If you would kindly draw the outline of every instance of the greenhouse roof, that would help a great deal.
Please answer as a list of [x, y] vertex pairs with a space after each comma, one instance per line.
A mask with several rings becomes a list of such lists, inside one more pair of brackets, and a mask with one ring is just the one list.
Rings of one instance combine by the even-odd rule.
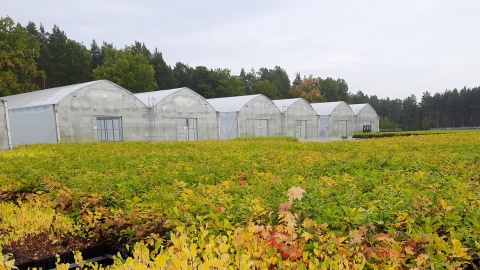
[[367, 103], [363, 103], [365, 104], [351, 104], [349, 105], [356, 116], [365, 106], [370, 105]]
[[57, 104], [69, 95], [85, 87], [93, 85], [100, 82], [110, 82], [106, 80], [98, 80], [100, 81], [95, 81], [53, 88], [31, 92], [15, 95], [3, 97], [4, 100], [7, 100], [9, 109], [30, 107]]
[[343, 101], [338, 101], [340, 102], [332, 102], [316, 103], [312, 103], [311, 105], [318, 115], [330, 115], [340, 104], [344, 103], [347, 104]]
[[279, 110], [283, 112], [283, 108], [286, 107], [288, 108], [289, 107], [294, 103], [302, 99], [303, 98], [293, 98], [291, 99], [286, 99], [276, 100], [272, 100], [272, 102], [276, 105]]
[[165, 98], [170, 95], [180, 91], [183, 90], [187, 90], [192, 92], [198, 95], [198, 94], [189, 88], [187, 87], [183, 87], [179, 88], [164, 90], [160, 90], [148, 92], [134, 94], [134, 96], [147, 106], [151, 106], [149, 104], [149, 99], [152, 98], [154, 99], [154, 104], [152, 105], [156, 105]]
[[247, 103], [255, 98], [256, 98], [264, 95], [258, 94], [257, 95], [237, 96], [231, 97], [219, 98], [207, 99], [207, 100], [216, 111], [221, 112], [237, 112], [241, 110]]

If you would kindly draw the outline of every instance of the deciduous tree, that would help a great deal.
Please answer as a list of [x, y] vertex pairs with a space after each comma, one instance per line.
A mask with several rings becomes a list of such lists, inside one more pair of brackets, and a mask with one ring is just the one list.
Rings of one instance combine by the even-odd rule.
[[253, 83], [252, 90], [253, 94], [262, 94], [273, 100], [282, 98], [281, 94], [278, 90], [276, 85], [271, 82], [267, 80], [258, 80]]
[[245, 95], [245, 90], [243, 80], [240, 76], [232, 76], [229, 69], [217, 69], [213, 71], [214, 80], [218, 83], [217, 84], [214, 98], [215, 97], [223, 97], [238, 96]]
[[318, 78], [318, 85], [325, 97], [327, 102], [340, 101], [344, 101], [350, 104], [350, 97], [348, 91], [348, 85], [344, 79], [339, 78], [336, 80], [330, 77], [325, 78], [327, 79]]
[[294, 86], [292, 86], [289, 92], [289, 95], [293, 97], [299, 97], [303, 98], [309, 102], [311, 103], [324, 102], [325, 98], [318, 86], [318, 79], [313, 77], [311, 74], [308, 78], [305, 77], [304, 79], [300, 81], [298, 85]]
[[148, 61], [144, 55], [135, 53], [127, 47], [125, 50], [118, 50], [106, 47], [105, 52], [104, 64], [96, 68], [93, 72], [95, 79], [106, 79], [116, 83], [121, 86], [135, 93], [150, 91], [156, 90], [157, 86], [154, 77], [155, 72], [152, 65]]
[[44, 73], [37, 70], [35, 58], [39, 56], [40, 43], [36, 37], [32, 35], [24, 28], [19, 24], [15, 25], [11, 18], [7, 17], [5, 18], [0, 18], [0, 96], [4, 96], [28, 92], [38, 89], [38, 87], [32, 82], [39, 78], [43, 78]]
[[280, 94], [280, 98], [287, 98], [288, 96], [288, 91], [290, 90], [291, 84], [290, 86], [290, 81], [288, 75], [284, 69], [278, 66], [276, 66], [272, 69], [262, 68], [258, 71], [259, 79], [262, 80], [266, 80], [274, 84], [277, 88], [277, 90]]

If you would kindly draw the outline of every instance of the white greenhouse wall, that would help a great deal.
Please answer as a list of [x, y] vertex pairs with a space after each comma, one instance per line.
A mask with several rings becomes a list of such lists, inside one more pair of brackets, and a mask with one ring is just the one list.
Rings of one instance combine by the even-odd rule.
[[281, 134], [284, 136], [288, 136], [295, 137], [299, 139], [317, 139], [318, 135], [318, 124], [317, 115], [315, 111], [307, 101], [301, 98], [299, 98], [288, 106], [282, 105], [282, 102], [272, 101], [279, 107], [280, 107], [282, 123], [281, 126]]
[[145, 114], [144, 119], [150, 124], [147, 133], [151, 140], [156, 141], [183, 141], [206, 140], [218, 140], [219, 136], [217, 114], [213, 107], [200, 95], [188, 88], [182, 88], [170, 94], [160, 100], [156, 100], [154, 105], [149, 113]]
[[259, 136], [277, 136], [281, 135], [281, 115], [280, 111], [272, 101], [264, 95], [260, 94], [256, 95], [240, 96], [221, 98], [210, 99], [206, 100], [217, 110], [220, 139], [228, 139]]
[[372, 106], [368, 104], [364, 104], [362, 107], [357, 109], [357, 106], [353, 105], [350, 105], [355, 114], [355, 118], [354, 122], [355, 126], [355, 132], [362, 132], [363, 130], [363, 126], [366, 125], [370, 125], [371, 127], [371, 131], [374, 132], [379, 132], [379, 119], [378, 115], [375, 110]]
[[354, 114], [350, 107], [346, 103], [342, 102], [340, 105], [335, 108], [331, 115], [331, 128], [330, 133], [332, 137], [337, 137], [346, 136], [351, 137], [354, 133], [355, 126], [354, 125]]
[[[146, 130], [148, 126], [147, 120], [142, 117], [147, 111], [146, 107], [128, 91], [112, 83], [105, 81], [104, 81], [85, 87], [71, 94], [65, 98], [56, 106], [58, 110], [58, 118], [61, 142], [85, 142], [109, 140], [120, 141], [135, 141], [144, 140]], [[115, 127], [102, 127], [98, 125], [102, 119], [111, 119], [118, 120], [121, 126]], [[104, 132], [107, 136], [101, 136]], [[110, 135], [116, 135], [114, 138]]]
[[44, 90], [7, 97], [12, 140], [13, 146], [24, 144], [66, 142], [118, 141], [136, 141], [145, 139], [144, 133], [148, 125], [147, 120], [141, 117], [146, 114], [147, 109], [143, 103], [133, 96], [131, 92], [111, 82], [104, 80]]
[[263, 95], [259, 95], [245, 104], [239, 112], [239, 137], [249, 137], [272, 136], [281, 136], [281, 112], [270, 99]]
[[[318, 130], [319, 138], [338, 137], [346, 136], [351, 137], [354, 133], [355, 129], [354, 118], [354, 114], [352, 110], [348, 104], [344, 102], [339, 102], [332, 111], [327, 114], [322, 114], [318, 115]], [[311, 106], [321, 106], [325, 104], [319, 103], [315, 103]]]
[[53, 105], [42, 105], [39, 106], [9, 109], [9, 116], [12, 140], [12, 144], [15, 146], [24, 144], [47, 143], [53, 143], [57, 142], [57, 137], [54, 110]]

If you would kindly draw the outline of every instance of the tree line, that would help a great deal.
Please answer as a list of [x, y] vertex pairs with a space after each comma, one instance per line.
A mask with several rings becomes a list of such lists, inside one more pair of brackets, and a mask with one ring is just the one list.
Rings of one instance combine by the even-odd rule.
[[7, 17], [0, 19], [0, 97], [102, 79], [109, 80], [135, 93], [183, 87], [188, 87], [206, 98], [224, 97], [254, 94], [263, 94], [272, 99], [280, 99], [301, 97], [312, 103], [319, 102], [344, 101], [351, 104], [360, 103], [370, 103], [380, 116], [380, 127], [385, 129], [398, 128], [406, 130], [439, 128], [440, 127], [459, 127], [480, 126], [480, 87], [449, 90], [432, 95], [426, 91], [419, 102], [414, 94], [404, 99], [379, 98], [375, 95], [369, 96], [360, 91], [351, 93], [345, 80], [301, 75], [297, 73], [293, 81], [290, 80], [286, 71], [280, 67], [241, 70], [239, 75], [233, 75], [229, 69], [200, 66], [192, 67], [185, 63], [178, 62], [171, 67], [164, 61], [162, 53], [156, 48], [151, 52], [143, 43], [137, 41], [132, 45], [119, 49], [112, 44], [104, 42], [99, 45], [94, 39], [88, 48], [83, 44], [69, 38], [56, 24], [50, 32], [46, 31], [42, 24], [38, 27], [31, 21], [25, 27]]
[[432, 94], [427, 91], [423, 93], [421, 100], [417, 101], [416, 95], [411, 95], [403, 100], [386, 98], [384, 99], [378, 99], [376, 95], [369, 96], [360, 91], [355, 94], [350, 95], [352, 103], [369, 103], [374, 107], [380, 117], [380, 127], [384, 129], [425, 130], [437, 128], [455, 128], [480, 127], [480, 87], [469, 88], [465, 87], [460, 90], [455, 89], [451, 90], [446, 90], [442, 93], [438, 93]]

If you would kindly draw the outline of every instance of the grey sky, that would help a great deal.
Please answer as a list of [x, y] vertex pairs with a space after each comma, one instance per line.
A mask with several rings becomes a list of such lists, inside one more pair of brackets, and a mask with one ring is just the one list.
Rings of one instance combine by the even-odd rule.
[[233, 74], [239, 74], [241, 68], [257, 70], [262, 67], [272, 68], [277, 65], [285, 69], [292, 82], [297, 71], [303, 76], [345, 78], [351, 92], [355, 93], [360, 90], [367, 94], [402, 99], [414, 93], [420, 102], [423, 91], [442, 92], [446, 89], [480, 86], [480, 0], [437, 1], [430, 0], [378, 1], [366, 0], [332, 1], [296, 0], [239, 1], [217, 0], [192, 1], [116, 0], [84, 0], [80, 1], [48, 0], [43, 1], [29, 0], [12, 1], [0, 0], [2, 7], [0, 17], [10, 17], [24, 26], [31, 20], [38, 26], [42, 23], [48, 32], [56, 25], [67, 34], [68, 38], [81, 42], [89, 49], [93, 38], [100, 44], [105, 41], [120, 49], [137, 41], [143, 42], [152, 51], [156, 48], [163, 53], [165, 61], [172, 66], [178, 61], [194, 67], [201, 65], [210, 68], [230, 68]]

